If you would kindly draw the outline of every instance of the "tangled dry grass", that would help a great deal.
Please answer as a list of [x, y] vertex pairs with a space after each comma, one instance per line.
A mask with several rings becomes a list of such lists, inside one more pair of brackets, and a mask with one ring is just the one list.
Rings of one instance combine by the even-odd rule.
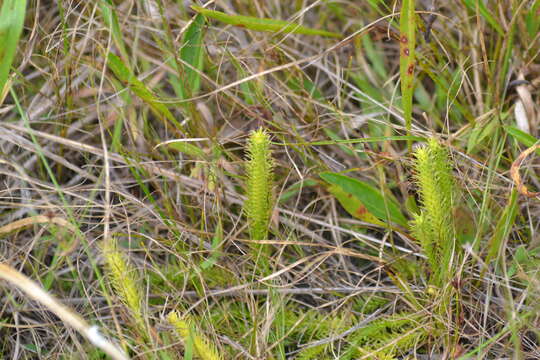
[[[139, 359], [169, 359], [212, 356], [228, 359], [540, 359], [540, 238], [538, 232], [540, 208], [537, 152], [530, 150], [515, 169], [531, 192], [526, 197], [511, 177], [511, 166], [521, 153], [535, 144], [539, 133], [540, 40], [540, 4], [536, 1], [416, 1], [417, 36], [413, 122], [409, 138], [401, 102], [399, 63], [399, 1], [266, 1], [220, 0], [206, 5], [222, 12], [285, 20], [342, 34], [340, 39], [280, 32], [260, 32], [197, 17], [187, 2], [164, 0], [128, 1], [30, 1], [27, 5], [23, 31], [7, 83], [0, 97], [0, 260], [66, 306], [84, 325], [76, 325], [20, 286], [25, 280], [0, 283], [0, 358], [11, 359], [99, 359], [105, 356], [101, 345], [110, 346], [112, 356]], [[452, 265], [453, 277], [439, 287], [431, 284], [424, 251], [409, 229], [350, 213], [319, 175], [324, 172], [339, 172], [372, 185], [386, 199], [394, 199], [409, 221], [419, 210], [412, 158], [406, 140], [436, 138], [449, 152], [458, 193], [452, 217], [469, 238], [451, 251], [462, 253]], [[251, 130], [265, 127], [273, 140], [275, 204], [269, 226], [268, 252], [254, 256], [244, 213], [246, 142]], [[186, 32], [200, 20], [201, 46], [186, 41]], [[200, 64], [193, 56], [202, 49]], [[199, 347], [211, 346], [206, 356]]]

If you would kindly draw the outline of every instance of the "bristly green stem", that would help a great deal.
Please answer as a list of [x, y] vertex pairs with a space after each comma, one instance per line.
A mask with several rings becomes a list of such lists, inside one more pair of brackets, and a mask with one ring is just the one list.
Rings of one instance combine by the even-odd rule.
[[454, 250], [455, 236], [454, 225], [452, 216], [453, 200], [455, 196], [454, 183], [451, 166], [446, 149], [435, 140], [431, 139], [426, 146], [415, 150], [415, 159], [416, 179], [418, 184], [422, 210], [420, 214], [416, 215], [411, 226], [413, 233], [420, 243], [432, 270], [432, 283], [439, 285], [448, 277], [448, 267]]
[[273, 181], [273, 161], [271, 157], [270, 144], [270, 140], [269, 136], [265, 130], [261, 128], [251, 134], [248, 143], [247, 150], [249, 159], [246, 165], [247, 179], [247, 199], [245, 203], [245, 210], [247, 215], [251, 240], [262, 240], [267, 238], [268, 232], [269, 221], [273, 205], [272, 189]]

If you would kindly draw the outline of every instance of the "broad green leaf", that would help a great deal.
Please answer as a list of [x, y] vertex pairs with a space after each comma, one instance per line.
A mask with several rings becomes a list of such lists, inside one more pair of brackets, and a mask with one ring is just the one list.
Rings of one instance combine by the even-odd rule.
[[261, 18], [239, 15], [230, 15], [219, 11], [211, 10], [198, 6], [192, 4], [192, 8], [197, 12], [207, 17], [212, 18], [230, 25], [236, 26], [252, 30], [268, 32], [274, 32], [293, 33], [309, 35], [315, 35], [339, 38], [343, 36], [337, 33], [309, 28], [296, 24], [285, 21], [266, 18]]
[[[414, 81], [415, 57], [415, 47], [416, 43], [415, 34], [416, 27], [415, 8], [415, 0], [403, 0], [400, 16], [400, 77], [402, 97], [402, 104], [406, 126], [407, 134], [411, 135], [413, 93], [414, 93], [413, 83]], [[412, 144], [409, 140], [408, 145], [410, 151], [412, 147]]]
[[361, 181], [338, 173], [325, 172], [318, 175], [325, 181], [342, 189], [342, 191], [356, 198], [364, 205], [368, 212], [372, 214], [380, 220], [386, 223], [388, 219], [393, 222], [405, 227], [409, 226], [406, 219], [401, 212], [398, 204], [388, 196], [383, 196], [377, 189], [366, 183]]
[[4, 88], [7, 82], [11, 66], [16, 52], [19, 39], [23, 29], [26, 9], [26, 0], [4, 0], [0, 9], [0, 104], [3, 97], [7, 92]]
[[352, 216], [362, 221], [374, 224], [380, 225], [384, 225], [384, 223], [380, 221], [372, 214], [368, 211], [366, 207], [358, 198], [347, 192], [343, 190], [344, 189], [337, 185], [329, 185], [328, 190], [338, 201], [347, 212]]
[[119, 57], [112, 53], [108, 53], [108, 66], [114, 74], [123, 84], [128, 86], [132, 91], [136, 95], [149, 105], [152, 110], [159, 118], [169, 120], [178, 130], [182, 130], [181, 126], [170, 111], [168, 109], [153, 93], [143, 82], [139, 80], [123, 62]]
[[183, 77], [182, 82], [183, 86], [181, 96], [184, 99], [197, 95], [200, 88], [201, 80], [200, 72], [203, 70], [203, 62], [204, 48], [203, 44], [204, 28], [204, 23], [205, 19], [203, 15], [198, 14], [186, 30], [183, 37], [182, 43], [182, 47], [180, 51], [180, 59], [189, 66], [183, 65], [182, 68], [183, 69], [182, 73]]

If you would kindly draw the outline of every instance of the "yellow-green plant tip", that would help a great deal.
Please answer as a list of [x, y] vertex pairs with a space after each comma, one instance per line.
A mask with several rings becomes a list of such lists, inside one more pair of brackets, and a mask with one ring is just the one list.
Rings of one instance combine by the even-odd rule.
[[141, 289], [136, 279], [138, 277], [136, 269], [131, 266], [123, 253], [119, 250], [115, 239], [110, 239], [109, 241], [105, 241], [103, 245], [103, 254], [105, 259], [109, 277], [112, 287], [121, 300], [126, 306], [135, 319], [139, 326], [143, 326], [144, 322], [143, 305], [143, 298]]
[[180, 319], [180, 317], [176, 311], [173, 311], [168, 314], [167, 319], [174, 327], [175, 329], [181, 337], [185, 339], [189, 336], [189, 325], [184, 321]]
[[176, 311], [173, 311], [168, 314], [167, 319], [174, 327], [179, 336], [186, 342], [191, 337], [196, 355], [203, 360], [221, 360], [223, 359], [213, 344], [207, 339], [204, 336], [192, 323], [188, 318], [185, 320], [181, 319]]
[[273, 161], [271, 157], [270, 144], [270, 137], [264, 129], [260, 129], [251, 133], [247, 146], [248, 160], [246, 165], [247, 181], [247, 199], [245, 203], [245, 209], [248, 220], [250, 235], [253, 240], [262, 240], [267, 238], [269, 221], [273, 205], [272, 191], [273, 179]]

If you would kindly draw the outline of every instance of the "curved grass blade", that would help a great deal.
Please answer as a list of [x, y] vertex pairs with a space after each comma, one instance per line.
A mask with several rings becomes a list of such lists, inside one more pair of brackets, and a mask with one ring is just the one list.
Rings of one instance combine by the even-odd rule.
[[230, 15], [219, 11], [211, 10], [199, 6], [191, 5], [192, 9], [201, 14], [207, 17], [212, 18], [230, 25], [241, 27], [252, 30], [268, 32], [277, 32], [292, 33], [310, 35], [315, 35], [338, 38], [343, 36], [337, 33], [305, 27], [300, 25], [281, 20], [270, 19], [239, 15]]
[[[413, 89], [415, 61], [415, 32], [416, 28], [415, 11], [415, 4], [414, 0], [403, 0], [400, 19], [400, 75], [402, 98], [402, 105], [406, 124], [407, 134], [411, 136], [412, 111], [412, 107], [414, 88]], [[412, 142], [408, 141], [409, 153], [412, 149]]]
[[4, 88], [7, 82], [10, 69], [16, 52], [19, 39], [23, 29], [26, 7], [26, 0], [4, 0], [0, 9], [0, 99], [3, 98], [2, 94], [6, 94], [8, 92]]
[[135, 75], [122, 61], [118, 56], [110, 52], [107, 57], [109, 67], [117, 78], [125, 85], [129, 86], [133, 93], [146, 103], [147, 103], [152, 110], [160, 119], [169, 121], [178, 130], [182, 132], [183, 128], [166, 106], [160, 101], [146, 85], [146, 84], [139, 80]]

